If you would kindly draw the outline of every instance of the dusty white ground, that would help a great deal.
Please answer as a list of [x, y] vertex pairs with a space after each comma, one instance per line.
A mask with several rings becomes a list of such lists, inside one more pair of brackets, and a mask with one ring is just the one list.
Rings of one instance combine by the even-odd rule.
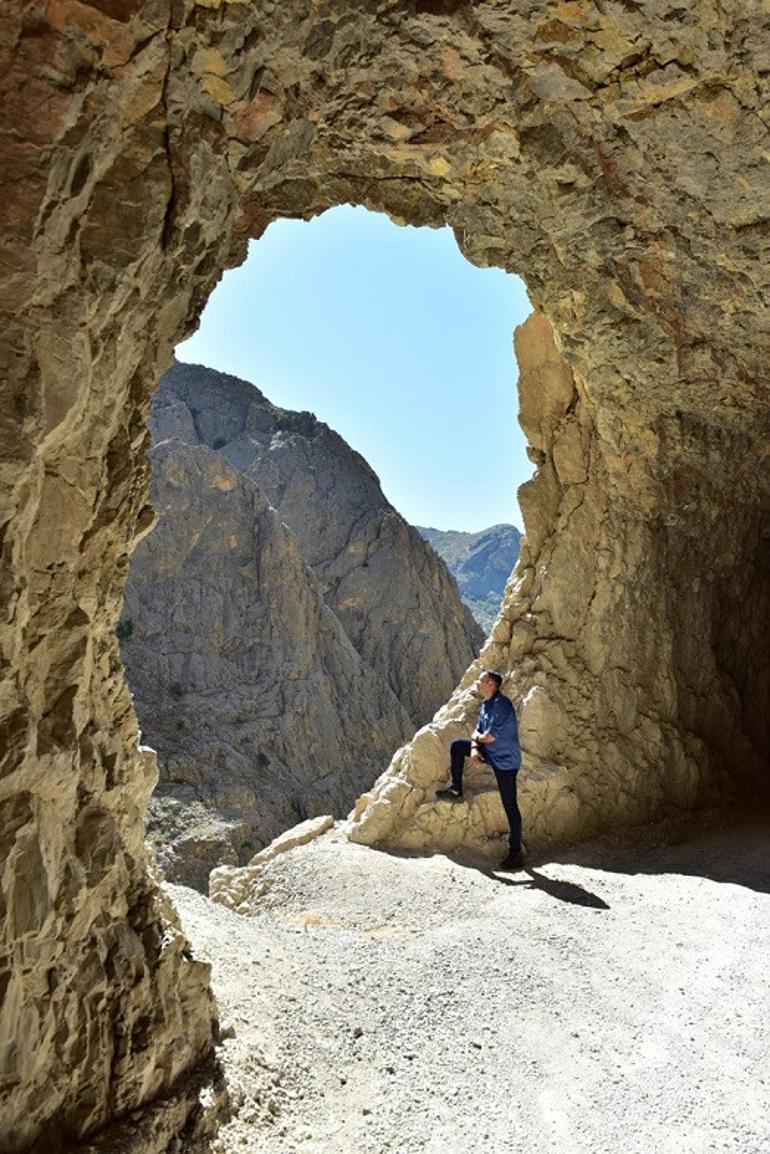
[[527, 872], [494, 876], [443, 857], [399, 858], [328, 837], [275, 861], [257, 916], [244, 919], [189, 890], [170, 887], [197, 954], [211, 961], [222, 1017], [236, 1032], [221, 1049], [237, 1112], [219, 1137], [222, 1154], [486, 1154], [493, 1151], [514, 1154], [770, 1154], [770, 825], [707, 833], [672, 848], [612, 847], [607, 842], [540, 859]]

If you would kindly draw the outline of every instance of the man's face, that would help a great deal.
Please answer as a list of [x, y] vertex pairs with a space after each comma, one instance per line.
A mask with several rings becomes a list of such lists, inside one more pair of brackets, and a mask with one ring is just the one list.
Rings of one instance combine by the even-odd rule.
[[474, 686], [475, 690], [479, 693], [486, 699], [491, 698], [497, 690], [497, 686], [494, 680], [487, 673], [482, 673], [477, 680]]

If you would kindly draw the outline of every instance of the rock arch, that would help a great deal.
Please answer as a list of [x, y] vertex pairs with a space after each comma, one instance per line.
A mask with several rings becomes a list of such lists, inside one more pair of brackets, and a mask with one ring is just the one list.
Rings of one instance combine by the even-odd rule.
[[[763, 781], [768, 751], [768, 545], [766, 337], [767, 138], [760, 84], [766, 73], [767, 14], [759, 3], [705, 1], [693, 9], [665, 0], [535, 0], [517, 5], [449, 0], [231, 2], [223, 0], [56, 0], [40, 6], [16, 0], [0, 32], [4, 273], [0, 287], [3, 475], [2, 888], [5, 903], [3, 1145], [11, 1151], [84, 1135], [140, 1104], [167, 1094], [210, 1052], [212, 1009], [205, 984], [147, 870], [140, 821], [153, 770], [142, 754], [112, 635], [131, 544], [147, 527], [144, 417], [152, 387], [225, 266], [242, 260], [246, 241], [279, 215], [306, 215], [352, 200], [414, 224], [451, 224], [468, 259], [523, 273], [540, 317], [522, 334], [524, 418], [540, 468], [525, 496], [528, 545], [486, 658], [506, 668], [526, 701], [523, 725], [540, 784], [531, 796], [542, 836], [566, 835], [722, 794], [728, 783]], [[418, 805], [439, 763], [436, 730], [423, 731], [371, 797], [354, 835], [370, 841], [432, 840], [430, 810]], [[183, 1090], [163, 1124], [169, 1133], [185, 1124], [195, 1096]], [[451, 729], [469, 708], [458, 694], [438, 722]]]

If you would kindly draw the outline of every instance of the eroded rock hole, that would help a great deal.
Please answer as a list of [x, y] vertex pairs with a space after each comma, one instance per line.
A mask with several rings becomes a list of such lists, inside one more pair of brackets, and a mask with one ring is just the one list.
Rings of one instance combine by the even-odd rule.
[[211, 867], [242, 862], [289, 825], [323, 812], [343, 816], [386, 768], [393, 753], [442, 705], [477, 654], [496, 617], [519, 547], [515, 483], [530, 472], [518, 432], [512, 330], [530, 309], [521, 283], [495, 270], [474, 270], [458, 252], [451, 234], [400, 229], [389, 221], [348, 205], [310, 223], [279, 221], [213, 297], [198, 333], [160, 383], [150, 416], [153, 500], [160, 522], [136, 549], [117, 631], [145, 740], [159, 751], [160, 782], [150, 808], [149, 833], [168, 875], [206, 890]]
[[[113, 636], [135, 527], [146, 528], [143, 423], [149, 391], [220, 274], [272, 220], [355, 200], [417, 224], [450, 222], [471, 260], [525, 271], [539, 318], [529, 330], [534, 403], [530, 415], [539, 473], [524, 495], [528, 547], [483, 660], [504, 669], [521, 703], [527, 836], [539, 845], [723, 801], [736, 788], [755, 798], [767, 780], [766, 550], [762, 518], [767, 508], [766, 145], [760, 126], [768, 18], [744, 5], [515, 5], [389, 4], [318, 10], [318, 6], [108, 3], [9, 8], [4, 60], [2, 352], [4, 462], [2, 684], [3, 860], [4, 947], [13, 969], [3, 1006], [1, 1146], [16, 1152], [82, 1136], [165, 1093], [211, 1052], [212, 1012], [205, 971], [193, 964], [144, 857], [142, 816], [154, 774], [151, 755], [136, 753], [137, 731]], [[420, 733], [361, 807], [354, 836], [374, 844], [434, 848], [487, 843], [499, 832], [496, 814], [480, 791], [463, 822], [441, 824], [425, 799], [444, 768], [440, 754], [453, 727], [466, 726], [472, 708], [462, 684], [435, 725]], [[90, 891], [74, 844], [80, 815], [91, 804], [110, 811], [121, 841], [108, 873]], [[134, 925], [138, 909], [150, 941], [147, 982], [107, 983], [104, 926]], [[168, 1146], [197, 1107], [194, 1090], [156, 1122], [153, 1148]], [[76, 608], [88, 617], [86, 644], [70, 649], [63, 628]], [[120, 1024], [147, 1022], [154, 1026], [134, 1047]], [[34, 874], [30, 901], [23, 891], [23, 868]]]

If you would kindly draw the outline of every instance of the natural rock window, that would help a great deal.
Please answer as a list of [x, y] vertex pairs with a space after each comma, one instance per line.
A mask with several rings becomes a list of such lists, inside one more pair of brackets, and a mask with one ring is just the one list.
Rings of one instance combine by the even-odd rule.
[[[375, 473], [359, 451], [311, 414], [272, 404], [311, 405], [367, 442], [402, 506], [447, 524], [480, 526], [516, 509], [514, 479], [532, 465], [514, 461], [515, 367], [510, 333], [517, 316], [530, 310], [523, 286], [496, 272], [474, 270], [458, 252], [452, 234], [405, 229], [349, 206], [310, 222], [280, 222], [254, 246], [247, 264], [226, 276], [208, 304], [199, 333], [179, 351], [186, 361], [225, 365], [262, 384], [264, 390], [212, 368], [180, 360], [163, 377], [151, 409], [152, 502], [160, 521], [134, 552], [117, 634], [144, 738], [159, 754], [160, 781], [150, 805], [148, 832], [166, 876], [207, 890], [211, 868], [245, 861], [288, 826], [326, 811], [343, 818], [387, 766], [394, 752], [435, 714], [476, 656], [499, 610], [502, 590], [516, 557], [497, 544], [500, 527], [477, 537], [475, 586], [491, 605], [485, 632], [470, 616], [442, 560], [388, 501]], [[486, 555], [500, 551], [499, 574]]]
[[[500, 627], [482, 660], [503, 668], [520, 702], [528, 766], [529, 837], [563, 838], [746, 794], [766, 797], [768, 776], [767, 411], [767, 127], [762, 82], [767, 70], [768, 15], [758, 4], [582, 3], [218, 4], [63, 4], [34, 9], [16, 0], [0, 31], [3, 124], [0, 209], [5, 241], [0, 289], [2, 382], [2, 727], [3, 1059], [0, 1146], [16, 1151], [78, 1139], [164, 1095], [156, 1147], [195, 1123], [197, 1092], [184, 1078], [211, 1054], [212, 1012], [204, 967], [193, 961], [147, 865], [142, 816], [153, 782], [152, 759], [142, 754], [115, 638], [130, 549], [148, 525], [146, 418], [150, 395], [225, 267], [242, 261], [246, 242], [278, 217], [306, 217], [338, 204], [357, 203], [418, 225], [449, 223], [469, 260], [524, 274], [538, 316], [518, 338], [530, 381], [528, 426], [540, 467], [524, 498], [527, 538]], [[460, 692], [362, 804], [357, 836], [366, 841], [430, 846], [485, 841], [487, 808], [479, 804], [469, 827], [446, 829], [425, 803], [441, 766], [447, 737], [466, 723], [471, 705]]]

